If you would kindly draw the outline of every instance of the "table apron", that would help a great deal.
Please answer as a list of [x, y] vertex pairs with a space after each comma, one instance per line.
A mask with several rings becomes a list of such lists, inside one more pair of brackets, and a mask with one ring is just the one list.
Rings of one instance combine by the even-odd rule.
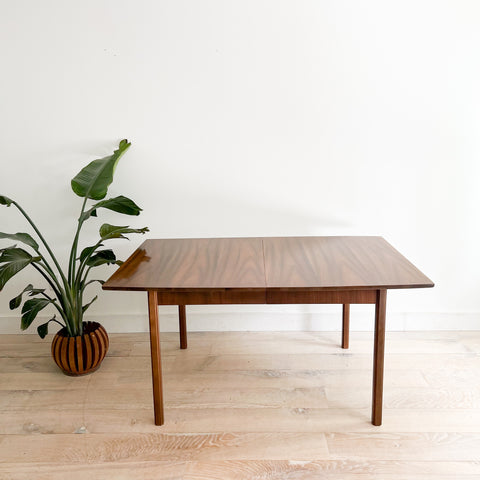
[[298, 291], [292, 290], [271, 290], [266, 292], [266, 303], [269, 304], [376, 304], [376, 290], [302, 290]]
[[158, 305], [205, 305], [236, 304], [265, 304], [265, 292], [263, 289], [257, 290], [235, 289], [212, 289], [210, 290], [174, 291], [157, 291]]
[[376, 304], [376, 290], [348, 290], [282, 289], [267, 290], [229, 289], [212, 289], [210, 290], [174, 291], [157, 291], [158, 305], [205, 305], [236, 304]]

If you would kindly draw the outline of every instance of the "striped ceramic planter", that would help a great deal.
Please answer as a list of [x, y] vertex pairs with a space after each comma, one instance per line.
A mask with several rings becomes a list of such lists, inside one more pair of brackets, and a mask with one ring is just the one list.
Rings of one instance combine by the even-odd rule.
[[99, 367], [107, 352], [109, 345], [109, 340], [106, 330], [98, 322], [83, 322], [83, 336], [69, 337], [65, 327], [58, 331], [53, 340], [51, 349], [53, 358], [58, 367], [66, 374], [72, 376], [78, 376], [87, 374], [93, 372]]

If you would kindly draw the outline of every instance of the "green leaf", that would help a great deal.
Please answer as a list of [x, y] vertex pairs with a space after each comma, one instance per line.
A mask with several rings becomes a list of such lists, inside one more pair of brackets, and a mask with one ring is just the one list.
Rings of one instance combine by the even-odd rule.
[[43, 339], [45, 338], [48, 333], [48, 322], [45, 323], [37, 327], [37, 332], [39, 336]]
[[33, 259], [32, 255], [23, 249], [13, 246], [2, 250], [0, 257], [0, 263], [10, 262], [22, 259]]
[[117, 164], [121, 156], [131, 145], [125, 138], [120, 143], [118, 148], [112, 155], [99, 159], [93, 161], [85, 167], [72, 179], [71, 184], [73, 190], [78, 196], [98, 200], [105, 198], [108, 190], [108, 186], [113, 182], [113, 175]]
[[21, 303], [23, 294], [28, 291], [30, 291], [33, 289], [33, 285], [29, 284], [24, 289], [18, 296], [10, 300], [9, 304], [9, 308], [12, 310], [19, 307]]
[[29, 296], [34, 296], [42, 293], [46, 290], [44, 289], [42, 289], [34, 288], [30, 291]]
[[5, 285], [11, 278], [28, 265], [33, 262], [41, 261], [41, 257], [33, 257], [27, 252], [21, 248], [11, 247], [2, 251], [0, 255], [0, 263], [4, 263], [4, 265], [0, 265], [0, 292]]
[[142, 209], [136, 205], [133, 201], [123, 196], [119, 196], [117, 197], [101, 201], [92, 206], [91, 209], [85, 212], [84, 213], [81, 218], [83, 220], [87, 220], [91, 216], [97, 217], [96, 209], [100, 208], [105, 208], [116, 212], [125, 214], [130, 215], [139, 215]]
[[24, 304], [22, 308], [21, 329], [24, 330], [28, 328], [36, 317], [39, 312], [49, 304], [53, 302], [50, 300], [41, 298], [39, 299], [35, 299], [27, 300]]
[[0, 248], [0, 255], [6, 250], [13, 249], [11, 248], [15, 248], [18, 246], [15, 244], [13, 245], [8, 247]]
[[19, 241], [31, 247], [36, 251], [38, 252], [39, 246], [37, 242], [27, 233], [8, 234], [0, 232], [0, 239], [8, 238], [11, 239]]
[[98, 296], [95, 296], [90, 302], [82, 307], [82, 313], [83, 313], [88, 309], [91, 304], [97, 300]]
[[0, 195], [0, 205], [6, 205], [8, 208], [13, 202], [13, 201], [7, 197], [2, 195]]
[[91, 267], [94, 267], [105, 264], [111, 264], [116, 263], [116, 257], [113, 251], [109, 249], [110, 250], [103, 250], [98, 252], [87, 260], [86, 264]]
[[57, 322], [55, 314], [50, 320], [43, 324], [37, 327], [37, 332], [39, 336], [43, 339], [45, 338], [48, 333], [48, 324], [53, 321]]
[[84, 248], [81, 253], [79, 258], [82, 263], [87, 257], [88, 257], [98, 248], [104, 245], [100, 244], [98, 245], [92, 246]]
[[123, 234], [135, 233], [139, 233], [143, 234], [150, 230], [146, 227], [139, 229], [133, 229], [126, 226], [116, 226], [108, 224], [103, 224], [100, 228], [99, 232], [102, 239], [103, 240], [114, 238], [127, 238]]
[[29, 292], [29, 296], [34, 296], [43, 293], [46, 289], [42, 289], [34, 288], [30, 283], [18, 296], [9, 301], [9, 306], [11, 310], [15, 309], [19, 307], [21, 303], [23, 294], [27, 292]]

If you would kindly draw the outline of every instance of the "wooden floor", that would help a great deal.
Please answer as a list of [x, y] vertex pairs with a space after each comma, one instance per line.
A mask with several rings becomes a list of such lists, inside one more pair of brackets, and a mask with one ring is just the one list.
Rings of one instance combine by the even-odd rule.
[[148, 336], [144, 334], [112, 334], [110, 352], [98, 372], [81, 378], [64, 377], [50, 358], [49, 343], [34, 336], [0, 335], [0, 478], [9, 480], [186, 479], [313, 480], [317, 479], [448, 480], [480, 479], [480, 332], [387, 333], [384, 414], [383, 427], [373, 427], [370, 422], [373, 333], [352, 333], [348, 352], [339, 347], [340, 333], [302, 332], [262, 333], [208, 333], [189, 333], [189, 350], [178, 350], [178, 334], [162, 334], [166, 420], [164, 427], [154, 427], [153, 418]]

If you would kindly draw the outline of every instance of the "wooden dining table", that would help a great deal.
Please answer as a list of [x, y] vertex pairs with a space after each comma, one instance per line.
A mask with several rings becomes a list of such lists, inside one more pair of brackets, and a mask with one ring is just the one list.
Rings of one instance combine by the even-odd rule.
[[375, 304], [373, 355], [372, 411], [371, 420], [373, 425], [382, 425], [382, 411], [387, 289], [434, 287], [434, 283], [380, 236], [313, 236], [307, 237], [200, 238], [166, 239], [147, 239], [120, 267], [103, 286], [104, 290], [147, 291], [155, 425], [162, 425], [164, 420], [161, 356], [158, 305], [178, 305], [179, 316], [180, 348], [187, 349], [187, 332], [186, 305], [238, 304], [343, 304], [341, 347], [347, 349], [349, 345], [350, 304]]

